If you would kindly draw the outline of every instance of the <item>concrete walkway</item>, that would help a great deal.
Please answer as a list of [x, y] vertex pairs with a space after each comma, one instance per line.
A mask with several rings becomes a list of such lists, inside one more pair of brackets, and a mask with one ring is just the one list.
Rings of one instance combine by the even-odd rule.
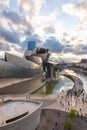
[[[79, 96], [71, 95], [67, 95], [67, 91], [64, 91], [60, 92], [53, 94], [45, 96], [46, 95], [35, 94], [37, 95], [33, 94], [28, 94], [28, 92], [26, 96], [26, 94], [22, 95], [23, 94], [19, 95], [10, 95], [10, 98], [8, 94], [8, 96], [5, 96], [5, 101], [8, 97], [8, 99], [11, 98], [15, 98], [15, 99], [17, 98], [29, 100], [29, 99], [34, 100], [32, 99], [37, 100], [44, 102], [43, 103], [43, 107], [51, 108], [54, 109], [58, 109], [63, 111], [67, 111], [67, 112], [71, 110], [69, 109], [75, 108], [79, 113], [80, 108], [82, 109], [83, 115], [87, 114], [87, 97], [85, 93], [84, 92], [80, 93], [80, 95]], [[76, 88], [76, 92], [78, 92], [78, 91], [83, 89], [83, 84], [80, 79], [72, 75], [67, 74], [63, 74], [70, 78], [72, 78], [72, 79], [74, 82], [75, 83], [73, 88], [74, 90], [74, 86]], [[4, 98], [2, 95], [1, 98]]]
[[[47, 110], [50, 110], [50, 114], [49, 116], [49, 111], [48, 112], [48, 117], [43, 116], [43, 115], [42, 113], [43, 118], [41, 120], [40, 128], [37, 130], [54, 130], [52, 129], [57, 130], [59, 129], [54, 129], [53, 126], [54, 124], [54, 127], [56, 122], [57, 122], [60, 124], [62, 124], [60, 129], [58, 130], [63, 130], [64, 128], [63, 129], [63, 125], [65, 122], [66, 116], [63, 115], [65, 114], [62, 114], [63, 113], [66, 113], [67, 116], [68, 111], [69, 113], [71, 109], [75, 109], [77, 113], [78, 116], [82, 118], [78, 119], [77, 118], [76, 130], [78, 129], [81, 130], [86, 130], [87, 128], [87, 122], [86, 124], [87, 116], [87, 97], [85, 91], [83, 91], [83, 84], [81, 80], [79, 78], [72, 75], [67, 74], [63, 74], [66, 76], [70, 78], [74, 81], [74, 85], [72, 89], [70, 90], [74, 93], [71, 95], [69, 95], [68, 96], [66, 91], [59, 92], [55, 94], [53, 94], [43, 97], [44, 100], [45, 98], [49, 99], [48, 103], [50, 100], [54, 100], [54, 102], [53, 103], [48, 105], [44, 107], [43, 108], [46, 113]], [[58, 122], [56, 117], [57, 115], [56, 113], [55, 118], [54, 115], [57, 109], [60, 113], [61, 111], [61, 117], [57, 117], [59, 118]], [[50, 121], [50, 122], [49, 126], [43, 123], [46, 120], [47, 121], [51, 120]], [[73, 94], [76, 93], [75, 92], [79, 94], [77, 95]], [[53, 113], [54, 109], [55, 110], [54, 114]], [[33, 96], [32, 98], [34, 98]], [[53, 116], [54, 118], [53, 120]], [[44, 121], [43, 120], [44, 118]]]
[[78, 97], [79, 97], [82, 92], [83, 94], [83, 90], [85, 94], [85, 91], [83, 87], [83, 82], [77, 77], [69, 74], [65, 72], [64, 72], [62, 73], [61, 74], [71, 79], [74, 83], [74, 85], [72, 89], [68, 90], [67, 94], [70, 95], [74, 95]]
[[[44, 96], [37, 94], [38, 95], [33, 94], [25, 95], [19, 95], [21, 96], [16, 95], [13, 97], [11, 98], [20, 99], [18, 98], [22, 99], [31, 100], [35, 99], [33, 100], [38, 100], [43, 102], [43, 107], [41, 108], [46, 109], [57, 110], [59, 111], [66, 112], [66, 113], [70, 111], [72, 109], [76, 109], [77, 112], [79, 116], [87, 118], [87, 97], [85, 92], [83, 91], [78, 95], [80, 96], [73, 95], [75, 94], [71, 95], [67, 95], [67, 91], [64, 91], [60, 92], [53, 94], [45, 96], [43, 95]], [[72, 78], [72, 79], [74, 82], [74, 84], [73, 89], [76, 88], [75, 91], [73, 90], [74, 92], [77, 91], [75, 92], [79, 92], [79, 90], [83, 90], [83, 85], [82, 81], [78, 78], [72, 75], [66, 74], [67, 77]], [[85, 127], [86, 129], [82, 129], [80, 130], [85, 130], [87, 129], [87, 124], [86, 122]], [[61, 123], [62, 123], [64, 116], [61, 116], [61, 121], [62, 119]], [[47, 130], [52, 130], [52, 128], [51, 126], [51, 129], [46, 129]], [[50, 118], [52, 119], [52, 114]], [[45, 130], [45, 129], [41, 129], [41, 130]], [[62, 130], [64, 129], [59, 129]], [[52, 126], [52, 124], [50, 125]]]

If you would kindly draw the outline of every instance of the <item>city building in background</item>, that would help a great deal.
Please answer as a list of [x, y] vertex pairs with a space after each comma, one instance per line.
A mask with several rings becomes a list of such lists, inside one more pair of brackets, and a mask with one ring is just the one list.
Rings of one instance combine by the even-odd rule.
[[36, 47], [36, 42], [34, 41], [28, 41], [28, 51], [33, 51]]

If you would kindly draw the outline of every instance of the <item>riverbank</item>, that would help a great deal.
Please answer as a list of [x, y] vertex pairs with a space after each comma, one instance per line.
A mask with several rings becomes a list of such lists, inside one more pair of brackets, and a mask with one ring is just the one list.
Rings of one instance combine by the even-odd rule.
[[[64, 130], [64, 126], [65, 122], [69, 119], [67, 117], [68, 113], [71, 109], [75, 109], [77, 113], [77, 116], [75, 120], [74, 127], [75, 130], [83, 130], [87, 129], [87, 98], [86, 93], [81, 92], [79, 95], [79, 96], [72, 95], [71, 97], [69, 94], [68, 96], [66, 91], [63, 91], [56, 94], [53, 94], [43, 97], [43, 99], [48, 98], [49, 100], [49, 101], [53, 99], [54, 101], [55, 102], [51, 104], [43, 107], [41, 117], [40, 123], [38, 129], [39, 130], [54, 130], [52, 129], [57, 130], [53, 128], [55, 128], [55, 124], [57, 123], [59, 127], [57, 128], [60, 130]], [[67, 76], [69, 76], [73, 80], [75, 84], [74, 83], [74, 88], [75, 86], [78, 93], [78, 91], [83, 89], [83, 84], [80, 79], [75, 76], [67, 74]], [[32, 100], [35, 97], [31, 97]], [[40, 101], [42, 100], [40, 99], [39, 99]], [[57, 114], [60, 113], [60, 115]]]
[[80, 96], [81, 93], [85, 92], [85, 91], [83, 87], [83, 83], [80, 79], [80, 78], [77, 77], [66, 73], [63, 75], [71, 79], [74, 83], [73, 88], [69, 90], [68, 90], [67, 94], [73, 96], [71, 95]]

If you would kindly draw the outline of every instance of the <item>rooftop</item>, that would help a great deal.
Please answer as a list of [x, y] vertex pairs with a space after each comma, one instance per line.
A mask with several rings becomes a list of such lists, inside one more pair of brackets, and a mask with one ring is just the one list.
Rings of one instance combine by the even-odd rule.
[[22, 118], [27, 115], [32, 113], [38, 109], [40, 107], [41, 103], [35, 101], [34, 103], [34, 101], [20, 100], [13, 100], [15, 101], [11, 100], [6, 100], [8, 101], [4, 101], [0, 102], [0, 126], [2, 126], [17, 120]]

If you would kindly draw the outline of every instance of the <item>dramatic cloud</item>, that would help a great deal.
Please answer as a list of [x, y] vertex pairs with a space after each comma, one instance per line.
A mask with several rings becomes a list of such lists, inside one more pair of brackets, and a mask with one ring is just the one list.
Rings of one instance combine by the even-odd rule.
[[44, 29], [45, 32], [48, 33], [55, 33], [55, 27], [52, 25], [48, 25], [50, 26], [46, 26]]
[[[80, 55], [87, 54], [87, 44], [78, 44], [80, 45], [76, 45], [74, 51], [74, 53]], [[77, 52], [77, 50], [78, 50], [78, 51]]]
[[63, 33], [61, 37], [63, 43], [70, 43], [70, 38], [69, 34], [65, 33]]
[[71, 53], [70, 54], [72, 53], [72, 55], [76, 55], [79, 54], [80, 55], [87, 54], [87, 44], [84, 45], [80, 43], [84, 42], [82, 40], [78, 40], [78, 41], [80, 44], [79, 45], [75, 44], [76, 45], [70, 44], [70, 42], [71, 42], [78, 39], [76, 38], [78, 37], [73, 37], [75, 36], [71, 37], [71, 38], [69, 42], [69, 43], [67, 43], [63, 44], [60, 42], [54, 37], [50, 37], [46, 39], [44, 43], [43, 43], [41, 39], [38, 35], [35, 35], [31, 37], [28, 37], [24, 40], [22, 44], [21, 44], [24, 49], [27, 50], [28, 45], [28, 41], [32, 41], [31, 40], [36, 42], [36, 45], [39, 46], [46, 48], [48, 48], [50, 52], [55, 53], [56, 53], [57, 56], [57, 53], [67, 54]]
[[2, 8], [3, 9], [9, 8], [9, 5], [10, 1], [8, 0], [0, 0], [0, 12]]
[[63, 33], [61, 37], [63, 43], [67, 45], [67, 44], [72, 45], [76, 45], [80, 42], [78, 41], [81, 41], [77, 34], [72, 34], [72, 35], [67, 33]]
[[12, 52], [17, 54], [18, 52], [18, 55], [23, 54], [23, 51], [27, 49], [27, 45], [28, 41], [35, 41], [37, 46], [42, 47], [49, 48], [49, 49], [54, 55], [54, 57], [62, 54], [63, 56], [66, 60], [70, 57], [72, 57], [72, 59], [76, 58], [77, 55], [79, 55], [79, 58], [84, 55], [87, 55], [86, 48], [87, 50], [87, 0], [74, 0], [58, 2], [58, 0], [52, 0], [51, 2], [46, 0], [0, 0], [0, 55], [2, 55], [4, 51], [7, 51]]
[[68, 44], [64, 46], [63, 53], [68, 53], [72, 52], [73, 53], [74, 52], [73, 47], [74, 46]]
[[6, 18], [11, 20], [12, 22], [12, 23], [16, 24], [20, 24], [23, 23], [23, 19], [22, 16], [17, 13], [18, 12], [4, 10], [3, 12], [3, 16], [7, 17]]
[[78, 45], [73, 45], [67, 44], [63, 46], [63, 51], [61, 52], [67, 54], [68, 53], [72, 53], [74, 55], [80, 55], [87, 54], [87, 44], [81, 44], [82, 40], [81, 42], [80, 40]]
[[15, 43], [19, 44], [21, 39], [24, 39], [22, 38], [27, 37], [33, 34], [34, 32], [32, 25], [28, 22], [30, 21], [27, 21], [26, 17], [14, 11], [8, 10], [4, 10], [4, 12], [3, 10], [1, 14], [2, 18], [0, 24], [1, 25], [0, 28], [0, 37], [4, 38], [5, 40], [11, 43]]
[[81, 21], [81, 22], [85, 22], [86, 21], [87, 23], [87, 1], [83, 1], [81, 2], [80, 0], [80, 2], [76, 4], [75, 2], [75, 4], [71, 3], [66, 3], [68, 4], [63, 5], [63, 11], [72, 16], [74, 16], [78, 17]]
[[25, 0], [20, 0], [20, 10], [24, 12], [29, 12], [29, 13], [31, 16], [35, 14], [36, 10], [35, 6], [32, 0], [27, 0], [23, 1]]
[[0, 27], [0, 37], [4, 38], [6, 41], [14, 43], [19, 43], [19, 34], [18, 36], [17, 32], [13, 32], [9, 30], [5, 29], [7, 28]]
[[78, 37], [76, 36], [72, 36], [71, 39], [71, 41], [74, 41], [78, 39]]
[[16, 55], [18, 55], [22, 57], [24, 53], [24, 51], [22, 47], [17, 44], [12, 44], [4, 41], [4, 43], [1, 43], [0, 41], [0, 58], [4, 58], [4, 54], [6, 51]]
[[26, 12], [29, 13], [30, 16], [34, 16], [34, 15], [38, 14], [41, 7], [42, 3], [44, 3], [44, 0], [20, 0], [19, 3], [19, 7], [21, 12], [26, 13]]
[[51, 52], [55, 52], [60, 53], [63, 49], [63, 45], [54, 37], [50, 37], [47, 39], [46, 40], [43, 44], [44, 49], [45, 48], [48, 48]]
[[[11, 29], [14, 29], [15, 26], [17, 32], [25, 32], [25, 35], [29, 35], [33, 33], [33, 31], [34, 31], [32, 26], [29, 21], [27, 21], [26, 17], [18, 13], [17, 12], [4, 10], [3, 13], [2, 13], [5, 18], [6, 19], [10, 20], [10, 25], [8, 24], [8, 27], [9, 25]], [[9, 24], [9, 21], [7, 21], [8, 22]]]

